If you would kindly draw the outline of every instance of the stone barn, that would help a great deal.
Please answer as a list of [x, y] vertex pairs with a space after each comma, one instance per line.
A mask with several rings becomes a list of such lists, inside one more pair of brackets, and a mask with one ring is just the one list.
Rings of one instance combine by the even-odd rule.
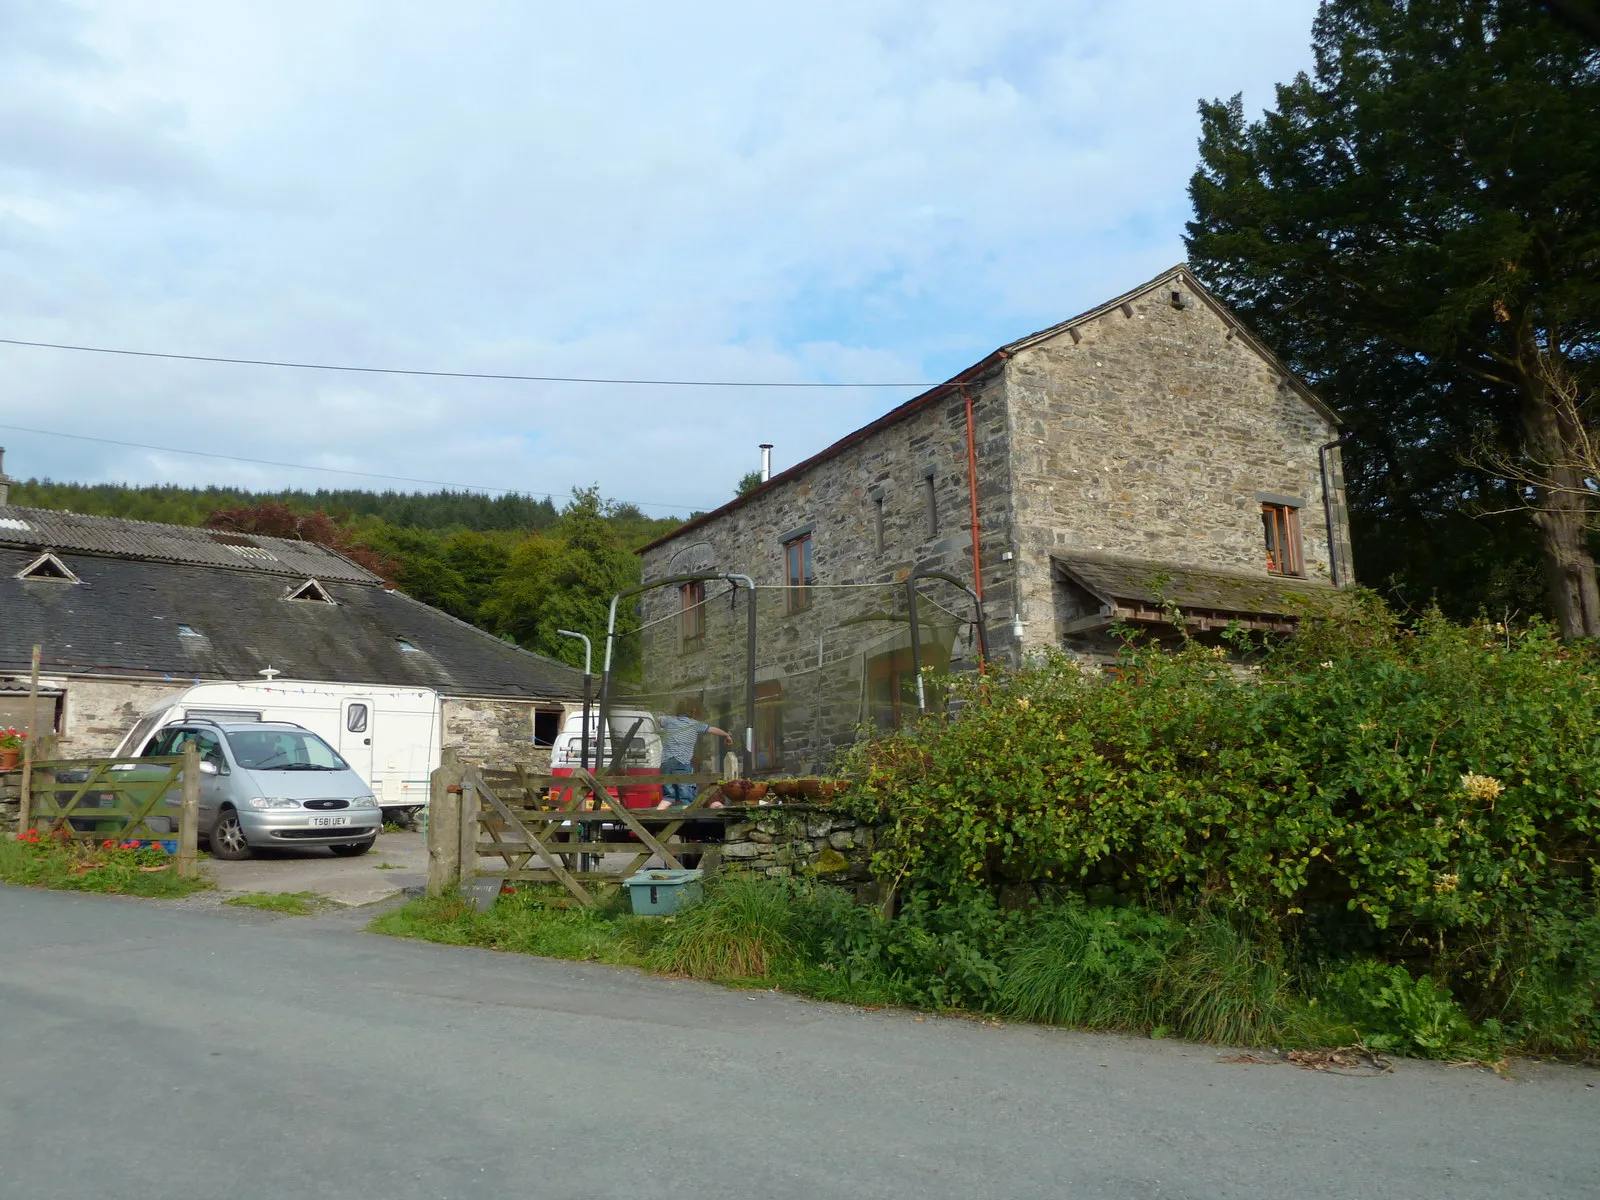
[[[893, 725], [915, 695], [902, 582], [916, 566], [949, 571], [981, 590], [993, 656], [1016, 662], [1033, 651], [1055, 648], [1094, 664], [1114, 656], [1113, 623], [1169, 631], [1172, 612], [1204, 636], [1233, 623], [1262, 630], [1291, 631], [1300, 613], [1353, 583], [1336, 416], [1181, 265], [1087, 312], [1008, 345], [740, 497], [641, 549], [645, 581], [706, 571], [746, 573], [762, 586], [755, 745], [758, 768], [814, 769], [863, 722]], [[735, 615], [697, 583], [644, 594], [640, 643], [647, 689], [705, 717], [743, 723], [742, 647]], [[921, 665], [961, 666], [973, 653], [959, 620], [947, 619], [924, 653]]]

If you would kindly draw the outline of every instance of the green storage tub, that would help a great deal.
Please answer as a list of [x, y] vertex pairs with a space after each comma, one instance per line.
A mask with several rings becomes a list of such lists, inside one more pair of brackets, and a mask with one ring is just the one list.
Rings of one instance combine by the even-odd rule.
[[651, 869], [639, 872], [623, 882], [629, 891], [632, 910], [635, 915], [664, 915], [676, 912], [683, 906], [700, 898], [702, 871], [698, 869], [686, 870]]

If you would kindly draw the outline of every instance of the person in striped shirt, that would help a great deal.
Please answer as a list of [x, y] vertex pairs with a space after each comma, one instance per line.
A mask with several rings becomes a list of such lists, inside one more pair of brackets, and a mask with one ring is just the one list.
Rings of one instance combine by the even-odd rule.
[[[709, 733], [727, 740], [731, 745], [733, 738], [728, 732], [708, 724], [681, 710], [677, 715], [663, 715], [658, 718], [662, 742], [662, 775], [692, 774], [694, 770], [694, 752], [699, 739], [703, 734]], [[663, 808], [687, 805], [692, 802], [697, 794], [696, 784], [664, 784], [663, 798], [658, 807]]]

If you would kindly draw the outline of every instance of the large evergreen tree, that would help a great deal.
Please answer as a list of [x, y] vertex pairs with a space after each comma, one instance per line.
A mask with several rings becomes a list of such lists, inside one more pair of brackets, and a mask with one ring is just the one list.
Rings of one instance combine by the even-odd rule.
[[[1194, 268], [1341, 411], [1350, 428], [1350, 489], [1361, 574], [1418, 601], [1434, 591], [1454, 607], [1519, 602], [1527, 593], [1525, 564], [1540, 563], [1549, 608], [1567, 635], [1600, 636], [1600, 601], [1589, 535], [1596, 504], [1591, 485], [1571, 464], [1583, 434], [1553, 397], [1576, 387], [1578, 420], [1589, 423], [1600, 372], [1600, 49], [1528, 0], [1325, 0], [1314, 25], [1315, 71], [1278, 88], [1276, 109], [1248, 123], [1239, 99], [1202, 104], [1201, 164], [1190, 185], [1196, 213], [1187, 241]], [[1534, 485], [1486, 465], [1508, 455], [1525, 465]]]

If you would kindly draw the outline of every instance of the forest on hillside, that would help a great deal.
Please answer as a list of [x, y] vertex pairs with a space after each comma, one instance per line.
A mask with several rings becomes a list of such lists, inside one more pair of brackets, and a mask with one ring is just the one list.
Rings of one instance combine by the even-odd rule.
[[134, 486], [29, 480], [12, 486], [11, 501], [15, 505], [296, 538], [329, 546], [379, 574], [415, 598], [538, 653], [582, 666], [582, 646], [555, 633], [562, 628], [584, 632], [597, 641], [604, 636], [609, 598], [617, 591], [640, 581], [637, 548], [679, 526], [680, 518], [648, 518], [634, 505], [604, 500], [595, 488], [577, 489], [560, 509], [549, 499], [510, 494], [495, 497], [459, 491], [417, 493], [329, 490], [264, 493], [221, 487]]

